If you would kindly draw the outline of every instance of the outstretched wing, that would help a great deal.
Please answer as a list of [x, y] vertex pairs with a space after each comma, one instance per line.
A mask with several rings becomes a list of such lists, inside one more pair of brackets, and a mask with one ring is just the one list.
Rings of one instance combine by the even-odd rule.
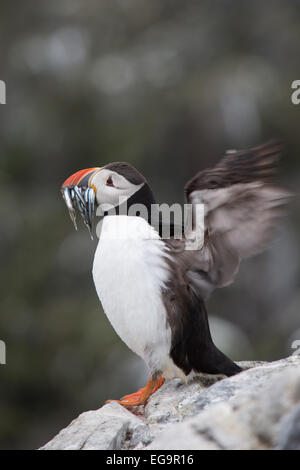
[[232, 282], [240, 264], [241, 259], [255, 254], [264, 249], [271, 237], [276, 220], [283, 212], [283, 205], [291, 195], [281, 188], [271, 184], [271, 180], [276, 170], [278, 160], [282, 151], [282, 145], [278, 142], [270, 142], [261, 146], [247, 150], [227, 152], [224, 158], [213, 168], [202, 171], [195, 175], [185, 186], [185, 191], [188, 204], [204, 204], [205, 220], [204, 246], [198, 251], [190, 252], [186, 251], [183, 256], [193, 285], [201, 294], [205, 299], [215, 287], [222, 287]]

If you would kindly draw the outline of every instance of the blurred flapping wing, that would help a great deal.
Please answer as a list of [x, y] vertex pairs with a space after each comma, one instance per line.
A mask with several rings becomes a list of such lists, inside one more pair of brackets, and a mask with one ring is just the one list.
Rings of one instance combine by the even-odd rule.
[[278, 218], [283, 212], [283, 205], [291, 195], [287, 191], [271, 183], [271, 179], [276, 171], [278, 160], [282, 151], [282, 144], [274, 141], [248, 150], [234, 151], [228, 151], [222, 160], [212, 169], [207, 169], [196, 174], [185, 186], [185, 191], [188, 204], [204, 204], [205, 209], [205, 225], [204, 246], [190, 257], [190, 263], [189, 274], [194, 284], [204, 298], [216, 287], [222, 287], [232, 282], [239, 266], [241, 259], [255, 254], [264, 249], [271, 237], [274, 226]]

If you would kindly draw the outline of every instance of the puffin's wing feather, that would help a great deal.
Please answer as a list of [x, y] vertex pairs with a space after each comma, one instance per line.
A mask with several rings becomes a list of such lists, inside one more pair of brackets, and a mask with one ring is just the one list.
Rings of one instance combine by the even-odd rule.
[[261, 251], [269, 240], [276, 220], [283, 213], [282, 206], [291, 195], [282, 188], [270, 184], [271, 177], [276, 173], [277, 162], [282, 150], [282, 144], [278, 142], [270, 142], [264, 145], [249, 150], [229, 151], [216, 167], [199, 172], [185, 186], [187, 202], [193, 205], [198, 204], [204, 204], [205, 216], [205, 234], [203, 247], [198, 251], [185, 255], [190, 261], [190, 275], [201, 290], [203, 295], [207, 296], [214, 287], [220, 287], [231, 283], [237, 271], [241, 259], [252, 255]]

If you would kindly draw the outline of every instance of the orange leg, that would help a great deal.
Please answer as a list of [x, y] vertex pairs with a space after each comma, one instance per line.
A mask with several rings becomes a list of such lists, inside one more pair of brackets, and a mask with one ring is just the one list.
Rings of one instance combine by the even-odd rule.
[[165, 380], [163, 377], [157, 379], [148, 381], [146, 386], [142, 388], [138, 391], [129, 395], [124, 396], [121, 400], [109, 400], [105, 402], [108, 403], [114, 401], [124, 406], [136, 406], [145, 405], [150, 396], [158, 390], [163, 384]]

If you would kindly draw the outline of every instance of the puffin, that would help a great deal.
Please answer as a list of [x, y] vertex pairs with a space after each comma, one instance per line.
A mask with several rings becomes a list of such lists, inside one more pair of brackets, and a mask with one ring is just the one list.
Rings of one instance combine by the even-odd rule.
[[[220, 374], [229, 377], [241, 372], [241, 368], [215, 346], [211, 335], [205, 302], [215, 289], [225, 287], [233, 282], [242, 260], [262, 251], [270, 242], [277, 222], [290, 195], [287, 191], [273, 181], [283, 149], [282, 142], [271, 141], [250, 149], [227, 151], [216, 166], [200, 171], [188, 181], [184, 188], [186, 203], [191, 209], [191, 221], [188, 230], [175, 230], [173, 222], [164, 221], [162, 216], [151, 218], [151, 208], [157, 205], [154, 195], [145, 177], [128, 162], [115, 162], [78, 171], [67, 178], [61, 187], [63, 197], [76, 230], [76, 213], [78, 212], [92, 235], [94, 215], [99, 215], [96, 232], [99, 239], [95, 253], [92, 272], [96, 290], [104, 311], [115, 331], [128, 347], [145, 361], [149, 372], [149, 379], [145, 387], [116, 401], [126, 407], [145, 405], [150, 396], [163, 385], [165, 380], [177, 377], [186, 381], [200, 374]], [[195, 217], [196, 207], [203, 207], [203, 217]], [[167, 224], [170, 228], [168, 237], [164, 233]]]

